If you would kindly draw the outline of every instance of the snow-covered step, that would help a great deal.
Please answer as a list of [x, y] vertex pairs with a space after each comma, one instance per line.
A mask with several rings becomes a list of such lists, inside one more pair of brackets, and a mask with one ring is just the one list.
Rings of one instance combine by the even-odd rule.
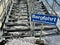
[[20, 7], [21, 10], [27, 10], [27, 7]]
[[[28, 18], [28, 16], [20, 16], [20, 20], [21, 19]], [[29, 19], [27, 19], [27, 20], [28, 20]]]
[[20, 18], [24, 19], [25, 18], [29, 18], [26, 16], [20, 16]]
[[29, 18], [26, 16], [20, 16], [20, 18]]
[[20, 11], [22, 10], [16, 9], [11, 9], [14, 11]]
[[19, 29], [28, 29], [30, 27], [28, 26], [14, 26], [14, 28]]
[[26, 9], [24, 8], [20, 10], [22, 11], [20, 12], [27, 12], [27, 7]]
[[23, 6], [27, 6], [27, 4], [21, 3], [18, 5]]
[[22, 15], [27, 15], [27, 13], [22, 13]]
[[28, 22], [28, 20], [21, 20], [18, 22]]
[[14, 39], [9, 42], [4, 45], [36, 45], [38, 44], [33, 44], [29, 42], [26, 42], [26, 40], [20, 39]]
[[14, 16], [12, 15], [8, 17], [11, 19], [17, 19], [21, 16], [15, 16], [17, 15]]
[[21, 24], [26, 23], [30, 23], [30, 22], [23, 20], [24, 21], [19, 20], [21, 21], [13, 22], [8, 22], [4, 23], [7, 25], [11, 25], [14, 24], [12, 25], [23, 23]]
[[22, 14], [20, 13], [14, 13], [15, 15], [20, 16]]
[[10, 24], [5, 24], [5, 26], [11, 27], [14, 26], [18, 26], [22, 25], [26, 26], [24, 25], [29, 26], [28, 23], [8, 23]]
[[16, 28], [4, 28], [4, 31], [11, 32], [20, 32], [18, 31], [22, 32], [26, 32], [30, 31], [30, 28], [23, 28], [25, 29], [19, 28], [20, 29]]
[[20, 20], [29, 20], [29, 18], [19, 18], [21, 19], [17, 19]]
[[[50, 30], [48, 31], [42, 31], [42, 35], [47, 35], [51, 34], [52, 35], [54, 33], [56, 33], [56, 30]], [[34, 35], [40, 35], [40, 30], [39, 32]]]

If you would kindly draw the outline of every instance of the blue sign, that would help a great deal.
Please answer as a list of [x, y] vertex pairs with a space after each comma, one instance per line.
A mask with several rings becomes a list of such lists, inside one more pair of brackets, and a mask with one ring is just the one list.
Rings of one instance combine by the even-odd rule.
[[32, 22], [37, 22], [46, 24], [55, 25], [56, 25], [58, 18], [58, 16], [47, 15], [41, 14], [32, 14], [31, 19]]

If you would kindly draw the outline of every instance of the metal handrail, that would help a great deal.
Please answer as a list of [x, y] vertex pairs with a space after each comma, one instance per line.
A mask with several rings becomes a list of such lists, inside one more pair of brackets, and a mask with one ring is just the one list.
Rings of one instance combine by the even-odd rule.
[[54, 7], [50, 7], [52, 6], [47, 2], [49, 1], [45, 0], [46, 2], [55, 14], [56, 15], [58, 15], [53, 8]]
[[57, 5], [60, 6], [60, 4], [55, 0], [54, 0]]

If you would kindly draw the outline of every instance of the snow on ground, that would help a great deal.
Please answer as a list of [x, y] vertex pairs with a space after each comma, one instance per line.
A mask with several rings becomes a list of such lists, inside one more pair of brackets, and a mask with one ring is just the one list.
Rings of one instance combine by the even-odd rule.
[[48, 36], [44, 38], [46, 40], [47, 44], [48, 45], [60, 45], [60, 36], [58, 35], [54, 35], [56, 36]]
[[36, 39], [35, 37], [26, 37], [23, 39], [27, 42], [29, 42], [33, 44], [35, 43]]
[[[11, 40], [7, 43], [4, 45], [38, 45], [30, 42], [32, 41], [33, 43], [34, 41], [34, 39], [32, 38], [28, 39], [30, 38], [26, 38], [22, 39], [24, 38], [18, 38], [20, 39], [15, 39]], [[33, 40], [30, 40], [31, 39]]]
[[[13, 39], [11, 40], [10, 38], [10, 41], [4, 45], [36, 45], [38, 44], [34, 44], [37, 38], [33, 37], [27, 37], [23, 38]], [[54, 36], [50, 36], [42, 37], [46, 40], [43, 40], [47, 43], [44, 44], [49, 45], [60, 45], [60, 35], [56, 35]]]

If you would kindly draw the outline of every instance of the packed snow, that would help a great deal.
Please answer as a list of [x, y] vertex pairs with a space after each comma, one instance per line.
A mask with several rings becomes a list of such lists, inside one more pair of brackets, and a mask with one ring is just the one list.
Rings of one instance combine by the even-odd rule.
[[54, 35], [56, 36], [48, 36], [44, 38], [46, 40], [46, 44], [49, 45], [60, 45], [60, 36], [58, 35]]
[[[19, 39], [13, 39], [13, 40], [11, 40], [4, 45], [37, 45], [37, 44], [31, 43], [34, 42], [34, 38], [30, 38], [28, 39], [28, 38], [25, 38], [23, 39], [23, 38], [19, 38]], [[32, 39], [32, 40], [29, 40]], [[31, 42], [31, 41], [33, 41]]]

